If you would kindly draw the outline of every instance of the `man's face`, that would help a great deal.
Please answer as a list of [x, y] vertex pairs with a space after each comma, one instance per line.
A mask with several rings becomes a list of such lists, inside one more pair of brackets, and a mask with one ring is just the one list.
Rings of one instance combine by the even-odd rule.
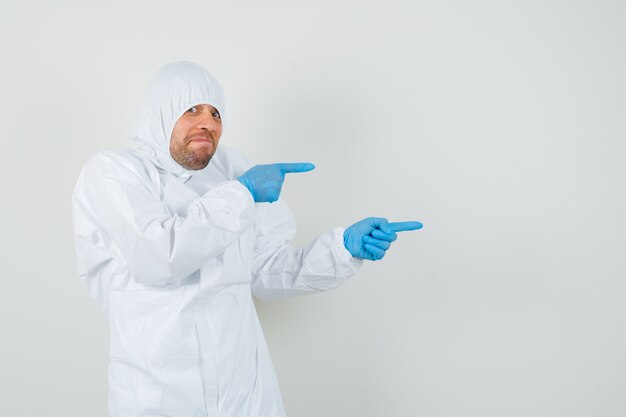
[[178, 120], [174, 126], [170, 140], [170, 153], [175, 161], [183, 167], [192, 170], [199, 170], [206, 167], [217, 148], [218, 143], [221, 136], [222, 128], [220, 113], [213, 106], [206, 104], [198, 104], [187, 110]]

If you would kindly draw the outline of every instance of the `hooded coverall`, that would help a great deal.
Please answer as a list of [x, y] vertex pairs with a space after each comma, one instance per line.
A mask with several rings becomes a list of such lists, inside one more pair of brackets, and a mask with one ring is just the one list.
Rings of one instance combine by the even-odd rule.
[[360, 267], [361, 260], [353, 258], [343, 245], [343, 228], [334, 228], [301, 248], [290, 247], [295, 231], [293, 216], [283, 202], [255, 204], [250, 193], [236, 178], [251, 167], [240, 153], [221, 144], [205, 169], [194, 171], [186, 170], [175, 162], [169, 152], [169, 140], [174, 124], [187, 109], [198, 104], [212, 104], [224, 117], [224, 96], [217, 81], [200, 66], [187, 62], [178, 62], [164, 67], [154, 76], [141, 110], [132, 149], [99, 152], [85, 163], [73, 193], [74, 234], [79, 273], [91, 296], [96, 299], [106, 314], [110, 326], [109, 409], [110, 417], [283, 417], [285, 413], [276, 377], [252, 297], [267, 301], [332, 289], [340, 285]]

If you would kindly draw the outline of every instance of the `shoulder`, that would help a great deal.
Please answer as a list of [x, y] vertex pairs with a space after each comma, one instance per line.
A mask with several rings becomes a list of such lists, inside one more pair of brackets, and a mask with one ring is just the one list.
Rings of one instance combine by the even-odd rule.
[[84, 165], [79, 176], [78, 184], [85, 183], [91, 184], [112, 181], [149, 186], [153, 181], [151, 177], [158, 176], [158, 172], [154, 166], [145, 157], [131, 149], [126, 149], [122, 150], [112, 150], [100, 151], [91, 156]]
[[142, 157], [132, 150], [106, 150], [97, 152], [88, 159], [83, 168], [83, 171], [112, 170], [120, 169], [119, 170], [141, 171], [145, 166], [144, 161], [142, 161]]

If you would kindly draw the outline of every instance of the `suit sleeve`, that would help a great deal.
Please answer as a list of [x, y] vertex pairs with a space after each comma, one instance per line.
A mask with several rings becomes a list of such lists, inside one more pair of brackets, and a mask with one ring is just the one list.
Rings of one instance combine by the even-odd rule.
[[275, 204], [259, 207], [257, 222], [257, 234], [252, 265], [252, 291], [256, 297], [266, 302], [333, 289], [339, 286], [360, 268], [362, 260], [353, 258], [343, 245], [343, 228], [335, 228], [321, 235], [302, 247], [292, 247], [289, 243], [295, 235], [295, 224], [291, 212], [280, 199]]
[[[144, 285], [161, 286], [176, 284], [214, 258], [219, 255], [243, 233], [254, 224], [255, 213], [254, 202], [249, 192], [236, 180], [226, 181], [195, 200], [189, 206], [185, 216], [179, 216], [172, 213], [160, 198], [160, 190], [139, 172], [107, 155], [98, 154], [87, 163], [81, 173], [73, 194], [74, 218], [79, 230], [90, 230], [79, 226], [83, 223], [96, 224], [99, 238], [109, 240], [128, 267], [137, 282]], [[97, 236], [85, 235], [76, 238], [89, 240]]]

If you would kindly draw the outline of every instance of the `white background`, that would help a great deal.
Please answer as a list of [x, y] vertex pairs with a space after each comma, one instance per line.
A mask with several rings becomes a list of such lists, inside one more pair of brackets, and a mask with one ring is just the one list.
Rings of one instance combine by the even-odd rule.
[[315, 172], [288, 177], [284, 193], [300, 225], [298, 244], [334, 226], [347, 226], [368, 215], [424, 222], [424, 230], [403, 234], [383, 261], [370, 264], [338, 290], [273, 304], [257, 303], [290, 417], [626, 416], [626, 3], [620, 0], [421, 1], [210, 2], [113, 2], [1, 0], [0, 7], [0, 76], [2, 255], [0, 289], [0, 416], [106, 416], [107, 323], [78, 280], [73, 249], [70, 197], [80, 167], [95, 150], [129, 147], [135, 115], [150, 78], [163, 64], [183, 59], [203, 64], [223, 84], [228, 102], [222, 141], [242, 150], [256, 163], [307, 160], [317, 164]]

